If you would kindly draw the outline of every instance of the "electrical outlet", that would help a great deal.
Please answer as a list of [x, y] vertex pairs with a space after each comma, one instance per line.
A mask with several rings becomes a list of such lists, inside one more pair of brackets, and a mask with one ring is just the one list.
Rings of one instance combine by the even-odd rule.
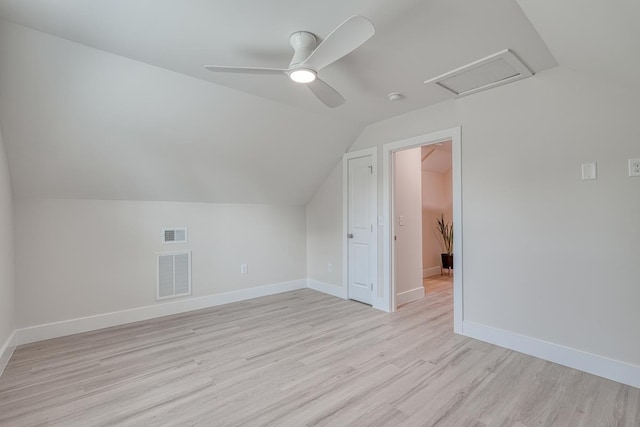
[[244, 275], [244, 274], [248, 274], [248, 265], [246, 264], [242, 264], [241, 266], [240, 273]]
[[640, 158], [636, 158], [634, 159], [629, 159], [629, 176], [632, 177], [636, 176], [640, 176]]
[[332, 272], [333, 270], [332, 265], [330, 262], [327, 267], [328, 272]]

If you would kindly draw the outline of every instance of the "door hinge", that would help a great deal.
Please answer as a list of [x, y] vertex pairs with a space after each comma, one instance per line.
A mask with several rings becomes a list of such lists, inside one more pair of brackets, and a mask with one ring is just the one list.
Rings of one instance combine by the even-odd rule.
[[373, 283], [371, 283], [371, 291], [373, 291]]
[[373, 166], [368, 166], [368, 167], [370, 170], [370, 174], [373, 174]]
[[370, 226], [370, 231], [373, 232], [373, 225]]

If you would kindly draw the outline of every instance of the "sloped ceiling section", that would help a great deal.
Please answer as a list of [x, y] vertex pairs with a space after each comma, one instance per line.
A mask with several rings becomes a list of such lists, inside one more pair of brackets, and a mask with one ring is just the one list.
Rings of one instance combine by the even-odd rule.
[[[423, 81], [509, 47], [536, 73], [558, 64], [515, 0], [470, 1], [464, 0], [327, 0], [311, 2], [292, 0], [180, 0], [0, 0], [0, 117], [16, 197], [72, 198], [305, 204], [365, 125], [440, 102], [452, 95], [443, 89], [424, 86]], [[329, 110], [301, 86], [284, 77], [213, 74], [202, 67], [207, 64], [285, 67], [291, 59], [290, 33], [306, 29], [323, 38], [345, 18], [357, 14], [369, 17], [376, 27], [376, 34], [357, 50], [322, 70], [321, 76], [345, 96], [346, 104]], [[387, 94], [398, 90], [406, 95], [401, 102], [389, 102]]]
[[636, 0], [611, 0], [607, 1], [595, 0], [518, 0], [519, 4], [557, 59], [560, 64], [578, 71], [585, 72], [599, 78], [603, 78], [627, 90], [640, 90], [639, 70], [640, 66], [640, 2]]
[[[512, 49], [534, 73], [556, 66], [555, 60], [515, 0], [472, 1], [468, 0], [333, 0], [308, 1], [290, 0], [179, 0], [0, 0], [0, 16], [10, 21], [50, 34], [123, 56], [311, 111], [365, 125], [448, 99], [452, 95], [442, 88], [424, 86], [424, 81], [505, 49]], [[348, 17], [355, 14], [367, 16], [377, 28], [375, 35], [355, 51], [321, 71], [321, 77], [343, 94], [347, 102], [339, 108], [327, 109], [304, 86], [293, 84], [284, 76], [262, 76], [212, 73], [204, 69], [205, 64], [286, 68], [293, 52], [289, 44], [289, 34], [302, 30], [310, 31], [322, 39]], [[392, 103], [386, 98], [390, 92], [402, 92], [405, 96], [401, 102]]]
[[340, 119], [306, 111], [85, 46], [0, 20], [0, 118], [16, 197], [71, 198], [304, 204], [360, 131], [360, 126]]
[[451, 142], [447, 142], [445, 143], [427, 146], [423, 146], [421, 151], [422, 159], [422, 165], [421, 169], [424, 171], [436, 172], [441, 174], [449, 171], [452, 167], [452, 149]]

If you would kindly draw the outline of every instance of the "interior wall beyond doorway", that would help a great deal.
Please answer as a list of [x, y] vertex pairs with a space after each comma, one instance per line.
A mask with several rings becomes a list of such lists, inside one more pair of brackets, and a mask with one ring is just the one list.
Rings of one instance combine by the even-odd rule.
[[398, 305], [404, 304], [424, 296], [424, 290], [422, 282], [422, 209], [421, 160], [421, 147], [396, 152], [394, 156], [394, 188], [393, 192], [394, 214], [395, 249], [396, 301]]
[[442, 240], [436, 229], [436, 224], [439, 218], [444, 217], [445, 222], [453, 223], [453, 204], [450, 142], [442, 148], [438, 147], [436, 155], [437, 159], [427, 150], [434, 150], [428, 146], [423, 147], [422, 166], [422, 251], [423, 278], [441, 273], [441, 254], [445, 252]]

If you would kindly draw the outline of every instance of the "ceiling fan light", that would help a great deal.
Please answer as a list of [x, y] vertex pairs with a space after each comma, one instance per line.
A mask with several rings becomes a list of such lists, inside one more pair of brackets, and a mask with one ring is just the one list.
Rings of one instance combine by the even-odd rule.
[[301, 83], [310, 83], [316, 79], [316, 73], [309, 69], [304, 68], [300, 68], [293, 71], [288, 75], [294, 82]]

